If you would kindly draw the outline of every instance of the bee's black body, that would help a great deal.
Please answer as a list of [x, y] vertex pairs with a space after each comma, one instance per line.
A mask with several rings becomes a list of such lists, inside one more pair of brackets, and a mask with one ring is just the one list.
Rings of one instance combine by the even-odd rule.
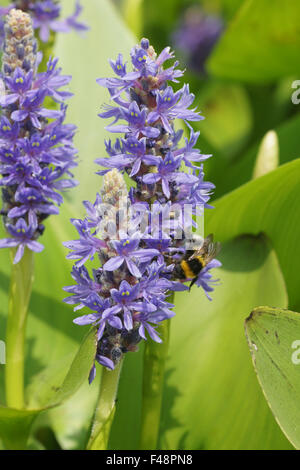
[[195, 250], [188, 250], [180, 261], [176, 265], [174, 269], [173, 274], [175, 279], [184, 280], [191, 280], [190, 289], [196, 281], [200, 272], [209, 262], [209, 261], [215, 257], [220, 248], [220, 244], [214, 244], [212, 235], [209, 235], [204, 241], [202, 245], [199, 249]]
[[186, 255], [179, 264], [175, 267], [174, 274], [177, 279], [183, 280], [188, 279], [192, 279], [190, 286], [190, 289], [197, 279], [198, 276], [200, 272], [203, 268], [204, 264], [203, 260], [199, 257], [191, 259], [189, 259], [190, 255], [186, 254]]

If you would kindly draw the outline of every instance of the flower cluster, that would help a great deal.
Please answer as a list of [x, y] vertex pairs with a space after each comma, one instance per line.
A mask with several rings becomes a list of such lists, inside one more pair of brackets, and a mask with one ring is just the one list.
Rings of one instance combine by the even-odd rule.
[[74, 13], [70, 16], [60, 20], [61, 12], [61, 7], [56, 0], [16, 0], [7, 7], [0, 7], [0, 45], [4, 38], [4, 21], [3, 17], [8, 14], [11, 9], [16, 8], [24, 11], [30, 13], [33, 20], [33, 27], [38, 30], [40, 40], [43, 42], [48, 42], [51, 31], [67, 33], [73, 30], [80, 32], [85, 31], [88, 29], [87, 25], [78, 21], [78, 17], [80, 16], [82, 9], [79, 0], [76, 0]]
[[[194, 273], [191, 269], [181, 272], [182, 261], [187, 264], [187, 254], [201, 250], [204, 241], [192, 232], [197, 214], [202, 216], [214, 187], [212, 183], [204, 181], [202, 162], [210, 156], [201, 154], [195, 147], [199, 134], [194, 132], [188, 122], [203, 119], [196, 110], [190, 108], [195, 98], [186, 84], [175, 93], [168, 82], [176, 82], [183, 74], [176, 63], [164, 69], [165, 62], [174, 56], [167, 46], [158, 57], [147, 39], [142, 39], [141, 43], [131, 50], [132, 71], [128, 71], [121, 54], [110, 64], [117, 77], [97, 79], [98, 84], [107, 88], [112, 101], [99, 116], [103, 118], [113, 118], [113, 122], [106, 128], [113, 133], [124, 133], [124, 138], [117, 138], [114, 144], [109, 140], [105, 142], [108, 158], [100, 158], [95, 161], [105, 168], [97, 173], [104, 175], [104, 187], [94, 203], [84, 202], [87, 214], [85, 219], [72, 221], [79, 234], [80, 239], [65, 243], [71, 251], [67, 258], [77, 260], [71, 275], [77, 283], [64, 289], [72, 295], [64, 300], [70, 304], [78, 304], [74, 310], [86, 307], [93, 311], [74, 320], [78, 324], [95, 324], [98, 329], [98, 343], [96, 361], [112, 370], [126, 351], [135, 351], [140, 340], [146, 339], [146, 330], [154, 341], [161, 342], [156, 327], [163, 321], [174, 316], [170, 296], [172, 292], [189, 289], [183, 282], [190, 281], [203, 288], [207, 295], [213, 288], [214, 282], [210, 270], [221, 264], [214, 259], [215, 251], [210, 243], [202, 257], [201, 267]], [[189, 135], [181, 144], [183, 131], [175, 131], [174, 119], [181, 119], [188, 125]], [[85, 263], [96, 255], [99, 261], [91, 277]], [[123, 177], [124, 173], [132, 179], [132, 186], [128, 193]], [[90, 381], [96, 372], [93, 366]]]
[[[2, 71], [0, 103], [2, 108], [2, 115], [0, 121], [0, 168], [3, 206], [1, 211], [6, 229], [10, 237], [0, 240], [0, 247], [18, 247], [14, 262], [17, 263], [22, 257], [25, 246], [34, 251], [41, 251], [44, 247], [35, 240], [44, 232], [43, 221], [51, 214], [58, 214], [58, 207], [63, 201], [60, 191], [76, 186], [71, 170], [76, 165], [75, 158], [77, 152], [72, 143], [76, 127], [69, 124], [64, 124], [66, 109], [65, 100], [73, 94], [61, 90], [62, 86], [66, 85], [72, 80], [70, 76], [61, 75], [61, 69], [57, 68], [57, 59], [50, 59], [45, 72], [37, 73], [37, 68], [41, 59], [34, 36], [30, 16], [21, 10], [11, 9], [5, 24], [5, 45], [2, 58], [3, 65]], [[48, 109], [44, 103], [51, 104], [51, 100], [60, 109]]]

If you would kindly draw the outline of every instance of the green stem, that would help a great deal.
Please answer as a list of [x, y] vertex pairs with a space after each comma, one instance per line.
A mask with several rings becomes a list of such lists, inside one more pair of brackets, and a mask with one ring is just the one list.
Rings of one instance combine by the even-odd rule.
[[[43, 55], [41, 63], [39, 67], [39, 70], [43, 72], [47, 69], [47, 63], [51, 55], [53, 58], [53, 52], [55, 44], [56, 38], [56, 34], [53, 30], [50, 33], [49, 39], [46, 43], [41, 41], [36, 33], [35, 34], [36, 37], [38, 42], [38, 49]], [[57, 104], [56, 107], [58, 107]]]
[[[8, 314], [6, 333], [6, 359], [5, 374], [6, 402], [8, 407], [19, 409], [24, 408], [24, 359], [25, 337], [27, 314], [31, 293], [34, 274], [34, 259], [33, 252], [25, 248], [24, 255], [20, 262], [12, 266], [10, 289], [9, 297]], [[16, 249], [11, 249], [11, 258], [13, 262]]]
[[[163, 392], [165, 365], [168, 352], [170, 329], [170, 320], [166, 320], [160, 324], [157, 330], [163, 342], [159, 343], [148, 340], [145, 347], [144, 356], [143, 390], [142, 405], [142, 417], [140, 443], [140, 449], [145, 450], [155, 450], [157, 446], [160, 422]], [[173, 302], [173, 295], [167, 300]]]
[[122, 366], [122, 361], [113, 371], [103, 368], [100, 387], [99, 395], [96, 409], [93, 421], [92, 429], [89, 441], [87, 446], [87, 450], [107, 450], [110, 431], [115, 412], [115, 405], [120, 375]]

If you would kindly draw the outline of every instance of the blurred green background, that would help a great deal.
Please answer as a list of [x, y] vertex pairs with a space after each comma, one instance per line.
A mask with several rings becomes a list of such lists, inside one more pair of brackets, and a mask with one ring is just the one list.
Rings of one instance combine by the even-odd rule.
[[[148, 37], [157, 52], [170, 44], [186, 73], [179, 86], [188, 82], [205, 119], [194, 125], [200, 132], [199, 145], [202, 152], [214, 154], [204, 165], [206, 179], [217, 185], [212, 203], [216, 208], [208, 212], [205, 219], [205, 234], [213, 232], [223, 246], [220, 256], [223, 266], [215, 274], [220, 280], [210, 303], [199, 288], [176, 296], [176, 316], [172, 322], [170, 349], [165, 384], [159, 446], [163, 449], [289, 449], [293, 448], [278, 425], [267, 403], [256, 377], [244, 332], [244, 320], [256, 306], [266, 305], [300, 311], [299, 273], [300, 205], [300, 106], [292, 103], [293, 82], [300, 78], [300, 3], [290, 0], [83, 0], [83, 18], [92, 28], [84, 38], [73, 35], [59, 35], [55, 49], [64, 72], [73, 74], [71, 89], [75, 94], [70, 104], [68, 119], [79, 127], [76, 139], [80, 158], [76, 176], [81, 185], [70, 196], [60, 215], [49, 220], [43, 241], [47, 249], [36, 258], [36, 282], [30, 308], [26, 372], [29, 396], [40, 372], [57, 366], [64, 357], [68, 366], [84, 334], [84, 329], [74, 325], [72, 309], [62, 303], [62, 287], [70, 283], [71, 263], [65, 260], [66, 251], [61, 243], [76, 236], [68, 218], [83, 216], [82, 200], [93, 200], [101, 185], [93, 159], [104, 155], [105, 124], [97, 116], [102, 103], [109, 101], [106, 91], [95, 84], [95, 78], [112, 75], [108, 62], [120, 52], [127, 58], [137, 38]], [[81, 449], [87, 437], [88, 424], [96, 399], [100, 373], [92, 386], [85, 385], [63, 405], [38, 417], [30, 443], [31, 448]], [[116, 414], [110, 441], [111, 449], [137, 449], [139, 439], [143, 350], [127, 355], [122, 374]], [[0, 252], [0, 339], [4, 336], [9, 276], [8, 252]], [[3, 366], [0, 365], [0, 399], [3, 404]], [[271, 157], [267, 159], [269, 144], [264, 138], [271, 129]], [[68, 12], [72, 8], [73, 0], [63, 0], [63, 6]], [[300, 365], [296, 377], [300, 387]]]

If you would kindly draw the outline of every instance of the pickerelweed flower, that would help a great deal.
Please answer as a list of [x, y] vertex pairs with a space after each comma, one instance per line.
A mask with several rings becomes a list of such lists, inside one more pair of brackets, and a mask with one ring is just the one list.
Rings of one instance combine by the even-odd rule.
[[48, 42], [51, 32], [60, 32], [67, 33], [74, 30], [80, 33], [89, 29], [87, 25], [78, 21], [78, 18], [83, 10], [79, 0], [75, 0], [74, 13], [64, 19], [60, 19], [61, 13], [61, 6], [57, 0], [16, 0], [6, 7], [0, 7], [0, 47], [4, 39], [4, 16], [8, 14], [10, 10], [14, 8], [19, 9], [30, 14], [33, 20], [33, 27], [38, 30], [39, 37], [42, 42]]
[[[25, 245], [32, 251], [40, 251], [44, 247], [35, 240], [44, 232], [43, 221], [51, 214], [58, 214], [58, 207], [63, 201], [60, 192], [73, 187], [77, 184], [70, 170], [76, 165], [75, 158], [77, 152], [73, 145], [73, 138], [77, 127], [64, 123], [66, 107], [63, 101], [73, 95], [59, 89], [70, 82], [72, 77], [61, 75], [61, 69], [57, 68], [57, 60], [50, 59], [45, 72], [38, 73], [37, 69], [41, 59], [34, 36], [30, 16], [21, 10], [11, 9], [5, 22], [5, 46], [3, 51], [0, 104], [2, 109], [2, 115], [0, 119], [0, 181], [3, 203], [1, 212], [9, 238], [0, 239], [0, 247], [18, 247], [14, 262], [17, 263], [22, 257]], [[51, 97], [60, 109], [54, 110], [45, 106], [45, 99]]]
[[[214, 283], [210, 270], [221, 265], [215, 258], [216, 251], [209, 237], [204, 241], [192, 233], [192, 227], [196, 226], [195, 217], [207, 207], [214, 185], [205, 181], [202, 162], [211, 156], [202, 154], [195, 147], [200, 132], [194, 133], [188, 122], [204, 119], [195, 108], [191, 108], [194, 98], [187, 84], [175, 92], [170, 85], [183, 75], [176, 62], [164, 69], [165, 62], [174, 57], [168, 46], [158, 57], [146, 38], [142, 42], [131, 50], [132, 71], [128, 71], [121, 54], [110, 64], [117, 77], [97, 79], [98, 84], [107, 88], [110, 94], [112, 103], [105, 106], [99, 117], [114, 119], [107, 129], [113, 133], [124, 133], [123, 138], [117, 138], [114, 144], [109, 140], [105, 142], [108, 158], [100, 158], [95, 161], [103, 167], [98, 173], [104, 176], [104, 185], [94, 204], [84, 201], [87, 213], [84, 220], [71, 220], [79, 234], [79, 239], [64, 243], [71, 250], [67, 257], [76, 260], [72, 273], [75, 284], [64, 289], [72, 296], [65, 299], [68, 304], [77, 305], [74, 310], [85, 308], [90, 310], [73, 321], [78, 324], [91, 324], [97, 326], [98, 338], [96, 361], [108, 368], [113, 369], [127, 351], [135, 351], [139, 342], [147, 339], [146, 332], [153, 341], [162, 342], [155, 328], [162, 322], [175, 314], [169, 297], [171, 292], [189, 290], [184, 281], [190, 281], [203, 288], [206, 294], [212, 291]], [[175, 131], [174, 119], [182, 119], [187, 125], [190, 135], [180, 146], [183, 131]], [[91, 276], [85, 263], [96, 256], [95, 267]], [[123, 174], [129, 175], [133, 184], [128, 193]], [[90, 374], [91, 382], [95, 375], [95, 365]], [[192, 257], [194, 253], [199, 253], [197, 259]], [[193, 258], [188, 264], [189, 257]]]

